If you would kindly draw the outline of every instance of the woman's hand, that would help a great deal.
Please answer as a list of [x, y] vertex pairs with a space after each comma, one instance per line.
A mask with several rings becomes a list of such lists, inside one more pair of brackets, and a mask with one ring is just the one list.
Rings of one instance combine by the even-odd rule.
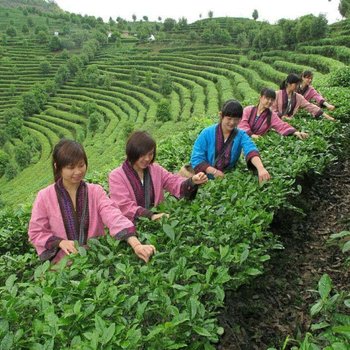
[[156, 213], [152, 215], [151, 218], [152, 221], [159, 220], [164, 216], [167, 218], [169, 218], [169, 214], [165, 213]]
[[253, 134], [252, 133], [251, 138], [256, 139], [260, 138], [260, 135]]
[[326, 108], [332, 111], [336, 108], [335, 107], [334, 105], [327, 103], [329, 102], [325, 102], [323, 103], [326, 107]]
[[152, 255], [157, 252], [154, 246], [152, 245], [144, 245], [140, 243], [133, 247], [135, 254], [141, 259], [147, 263]]
[[263, 167], [260, 169], [258, 169], [258, 178], [260, 185], [263, 182], [269, 181], [271, 177], [267, 170]]
[[74, 241], [70, 240], [63, 240], [59, 243], [59, 247], [66, 253], [64, 254], [70, 255], [68, 254], [72, 253], [76, 254], [77, 252], [76, 247], [75, 249]]
[[296, 131], [294, 134], [296, 137], [302, 140], [308, 138], [309, 134], [308, 136], [308, 133]]
[[207, 175], [203, 172], [199, 172], [199, 173], [192, 176], [191, 180], [193, 184], [198, 185], [205, 183], [209, 180], [208, 179]]
[[323, 117], [326, 119], [331, 121], [335, 121], [335, 118], [334, 118], [329, 115], [325, 113], [323, 113]]
[[222, 178], [224, 177], [224, 173], [221, 171], [211, 166], [210, 166], [206, 169], [206, 173], [209, 174], [213, 175], [215, 179], [216, 178]]

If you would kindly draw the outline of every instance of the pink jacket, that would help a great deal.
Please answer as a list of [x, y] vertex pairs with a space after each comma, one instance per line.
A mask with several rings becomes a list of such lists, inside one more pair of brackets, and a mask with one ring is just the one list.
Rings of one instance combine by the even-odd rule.
[[[293, 117], [297, 112], [298, 111], [300, 107], [301, 108], [305, 109], [315, 117], [320, 117], [323, 113], [322, 109], [321, 109], [317, 106], [309, 102], [301, 95], [297, 93], [294, 94], [295, 101], [295, 105], [294, 108], [289, 115], [289, 116]], [[276, 98], [273, 104], [271, 109], [278, 114], [279, 118], [283, 116], [283, 95], [285, 94], [285, 90], [278, 90], [280, 91], [276, 91]]]
[[[28, 231], [30, 242], [34, 245], [39, 256], [46, 250], [46, 243], [50, 237], [54, 236], [63, 239], [67, 239], [64, 225], [54, 185], [53, 183], [39, 192], [34, 203]], [[88, 238], [96, 237], [104, 235], [104, 224], [108, 227], [112, 236], [116, 236], [120, 232], [126, 229], [129, 231], [135, 231], [133, 223], [123, 216], [119, 210], [110, 199], [100, 185], [92, 184], [87, 184], [88, 188], [89, 224]], [[53, 261], [54, 263], [59, 261], [65, 254], [60, 248]]]
[[[136, 198], [132, 187], [121, 165], [112, 171], [109, 176], [109, 190], [111, 199], [117, 204], [121, 211], [128, 219], [133, 220], [135, 219], [135, 214], [141, 208], [137, 204]], [[164, 190], [165, 190], [174, 196], [178, 198], [180, 197], [181, 184], [187, 179], [180, 176], [169, 172], [159, 165], [153, 162], [149, 167], [154, 189], [155, 205], [156, 206], [164, 200]]]
[[263, 113], [259, 118], [259, 119], [255, 124], [255, 118], [257, 114], [257, 106], [246, 106], [243, 111], [243, 115], [238, 127], [246, 132], [250, 137], [252, 134], [259, 135], [263, 135], [268, 132], [268, 130], [272, 128], [282, 135], [285, 136], [293, 134], [297, 130], [291, 126], [287, 123], [281, 120], [275, 112], [271, 112], [271, 121], [269, 126], [267, 122], [267, 113]]
[[302, 94], [307, 101], [315, 100], [318, 104], [318, 105], [322, 106], [325, 101], [324, 97], [320, 94], [310, 85], [309, 85], [305, 91], [301, 91], [300, 94]]

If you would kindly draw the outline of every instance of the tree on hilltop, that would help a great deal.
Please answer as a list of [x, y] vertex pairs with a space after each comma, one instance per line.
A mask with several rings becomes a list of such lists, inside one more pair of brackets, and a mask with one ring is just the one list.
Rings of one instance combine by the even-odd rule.
[[208, 13], [208, 17], [211, 18], [213, 18], [213, 11], [209, 11]]
[[164, 21], [163, 25], [164, 27], [164, 31], [168, 32], [173, 30], [176, 24], [176, 20], [175, 20], [171, 18], [166, 18]]
[[258, 13], [257, 9], [254, 9], [253, 13], [252, 14], [253, 19], [256, 20], [257, 20], [259, 16]]
[[350, 18], [350, 0], [340, 0], [340, 2], [338, 8], [339, 11], [342, 16], [342, 17], [349, 18]]

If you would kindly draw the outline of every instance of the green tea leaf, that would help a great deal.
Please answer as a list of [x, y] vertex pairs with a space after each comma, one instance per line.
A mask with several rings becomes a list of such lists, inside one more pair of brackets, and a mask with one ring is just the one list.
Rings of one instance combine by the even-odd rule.
[[166, 235], [173, 241], [174, 241], [175, 237], [175, 233], [173, 227], [168, 224], [164, 224], [163, 226], [163, 230]]
[[198, 326], [193, 326], [193, 330], [198, 334], [206, 337], [211, 337], [212, 335], [206, 328]]
[[348, 241], [343, 245], [342, 250], [342, 252], [345, 253], [349, 251], [350, 251], [350, 241]]
[[108, 328], [104, 330], [102, 337], [102, 344], [107, 344], [112, 338], [114, 334], [115, 330], [115, 323], [112, 323]]
[[325, 301], [329, 295], [330, 292], [332, 288], [332, 281], [328, 274], [324, 274], [321, 278], [318, 283], [318, 290], [321, 297], [323, 301]]

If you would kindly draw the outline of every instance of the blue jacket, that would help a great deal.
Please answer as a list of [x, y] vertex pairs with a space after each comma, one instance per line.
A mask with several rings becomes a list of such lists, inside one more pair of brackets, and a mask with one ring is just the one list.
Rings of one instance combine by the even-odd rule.
[[[215, 162], [216, 136], [216, 128], [219, 124], [214, 124], [202, 130], [195, 142], [193, 148], [191, 158], [191, 166], [194, 168], [200, 164], [206, 162], [213, 166]], [[231, 168], [235, 166], [238, 160], [242, 150], [247, 161], [255, 155], [259, 155], [257, 147], [245, 131], [237, 128], [238, 132], [235, 137], [232, 145], [230, 162], [229, 167]]]

